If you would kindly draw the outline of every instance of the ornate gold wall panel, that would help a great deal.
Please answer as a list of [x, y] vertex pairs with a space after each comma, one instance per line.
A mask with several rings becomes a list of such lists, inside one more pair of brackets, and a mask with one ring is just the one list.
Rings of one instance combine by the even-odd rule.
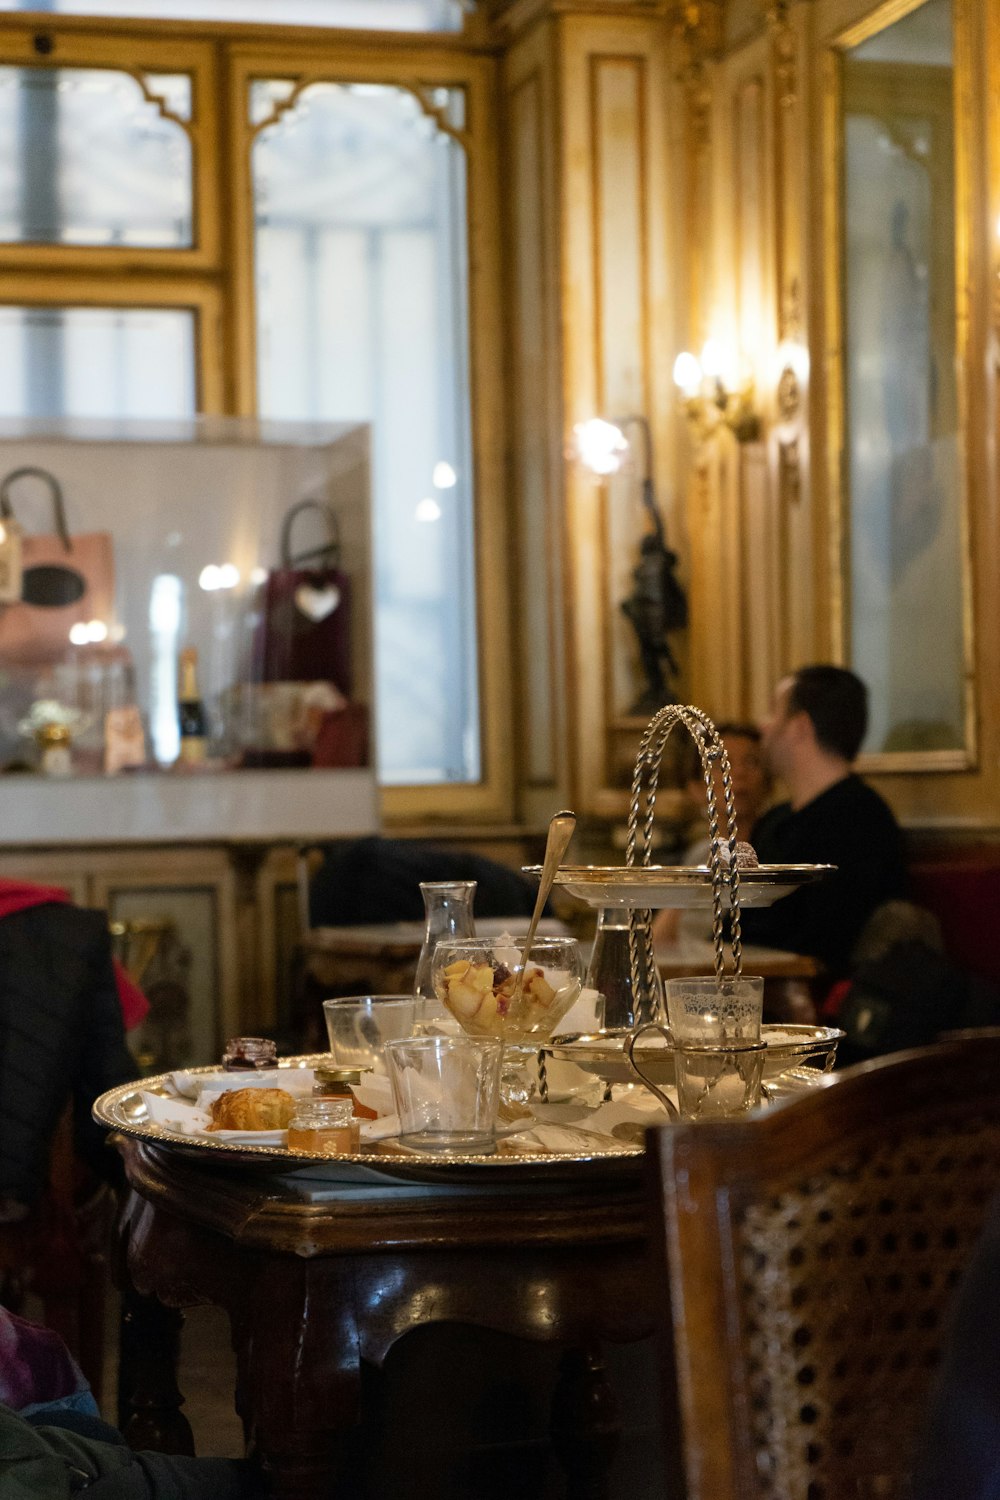
[[[735, 471], [720, 444], [693, 456], [687, 477], [694, 621], [691, 646], [691, 694], [717, 712], [760, 712], [770, 679], [806, 659], [837, 659], [843, 650], [845, 536], [841, 494], [840, 349], [837, 126], [837, 42], [880, 10], [883, 25], [890, 11], [864, 0], [760, 0], [755, 34], [744, 4], [729, 33], [731, 42], [712, 70], [712, 212], [708, 316], [737, 331], [755, 363], [766, 444], [738, 456], [738, 505], [728, 497]], [[1000, 827], [1000, 554], [996, 453], [1000, 427], [1000, 8], [955, 0], [958, 328], [959, 359], [968, 376], [960, 387], [960, 419], [968, 486], [968, 551], [971, 569], [964, 631], [971, 648], [975, 623], [974, 676], [968, 680], [970, 726], [980, 734], [976, 765], [960, 752], [927, 754], [909, 770], [882, 777], [890, 762], [875, 759], [869, 767], [903, 816], [915, 822]], [[741, 641], [737, 679], [712, 649], [736, 627]], [[686, 343], [697, 348], [705, 317], [700, 308], [689, 324]], [[740, 576], [735, 576], [727, 527], [736, 516]], [[691, 297], [703, 295], [704, 279], [691, 275]], [[698, 171], [695, 147], [685, 165]], [[913, 7], [901, 0], [893, 16]], [[714, 619], [714, 643], [705, 621]]]
[[565, 796], [569, 781], [568, 701], [562, 686], [566, 676], [565, 569], [567, 550], [563, 521], [563, 443], [558, 276], [559, 217], [555, 165], [556, 73], [547, 25], [542, 24], [521, 37], [505, 58], [503, 76], [507, 190], [508, 385], [511, 405], [510, 479], [516, 508], [515, 648], [519, 689], [515, 712], [530, 732], [516, 738], [522, 816], [531, 821], [546, 817]]
[[[584, 814], [619, 810], [621, 746], [633, 731], [627, 712], [641, 685], [637, 650], [619, 603], [629, 592], [644, 524], [637, 473], [624, 474], [603, 488], [569, 463], [559, 474], [539, 449], [540, 419], [534, 406], [555, 368], [561, 383], [561, 432], [547, 431], [560, 457], [574, 423], [598, 414], [613, 418], [638, 413], [648, 416], [654, 437], [657, 491], [673, 546], [679, 529], [671, 494], [675, 429], [671, 375], [673, 304], [679, 289], [669, 241], [669, 27], [664, 21], [574, 13], [567, 6], [522, 33], [504, 66], [509, 168], [519, 201], [512, 215], [510, 257], [516, 294], [510, 378], [516, 402], [514, 475], [523, 543], [542, 534], [530, 506], [563, 504], [560, 530], [566, 550], [562, 623], [550, 618], [547, 644], [522, 642], [522, 650], [544, 651], [564, 668], [553, 679], [564, 696], [561, 716], [567, 748], [547, 789], [541, 783], [531, 805], [551, 811], [555, 786]], [[538, 308], [546, 329], [541, 255], [559, 321], [550, 350], [540, 347], [538, 329], [528, 332], [525, 304]], [[541, 247], [536, 232], [540, 209], [525, 202], [517, 184], [530, 183], [533, 170], [550, 186], [554, 217], [540, 220], [549, 237]], [[526, 142], [541, 117], [545, 125], [534, 168]], [[538, 690], [547, 667], [536, 661], [533, 676]]]

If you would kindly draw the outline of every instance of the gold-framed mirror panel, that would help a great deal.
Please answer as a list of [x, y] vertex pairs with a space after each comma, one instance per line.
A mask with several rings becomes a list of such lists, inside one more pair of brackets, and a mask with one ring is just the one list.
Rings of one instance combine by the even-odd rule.
[[137, 82], [151, 105], [172, 120], [168, 102], [157, 99], [149, 75], [181, 75], [190, 79], [190, 111], [178, 124], [190, 141], [192, 244], [165, 248], [141, 245], [51, 244], [27, 241], [0, 244], [0, 267], [122, 274], [139, 267], [154, 271], [204, 271], [221, 269], [223, 204], [214, 188], [220, 141], [218, 53], [211, 43], [184, 36], [167, 38], [96, 27], [88, 30], [65, 24], [67, 17], [53, 16], [44, 23], [25, 26], [22, 14], [0, 16], [0, 67], [48, 70], [99, 70], [128, 76]]
[[511, 667], [507, 647], [510, 598], [495, 560], [511, 553], [505, 499], [502, 285], [500, 254], [499, 167], [495, 64], [491, 57], [449, 48], [415, 46], [375, 49], [332, 36], [327, 46], [235, 42], [227, 51], [225, 102], [232, 202], [230, 338], [234, 352], [234, 409], [244, 416], [257, 414], [257, 363], [253, 290], [255, 273], [252, 150], [256, 131], [249, 111], [250, 87], [255, 80], [290, 80], [296, 97], [312, 84], [381, 85], [404, 89], [422, 98], [427, 114], [435, 87], [463, 92], [464, 118], [459, 135], [467, 157], [466, 197], [469, 291], [469, 372], [475, 507], [475, 549], [481, 775], [476, 782], [382, 787], [382, 813], [390, 820], [419, 822], [446, 816], [449, 822], [508, 818], [513, 804], [514, 754], [511, 716], [503, 707], [511, 702]]
[[44, 276], [16, 272], [3, 275], [0, 294], [0, 308], [10, 307], [117, 310], [175, 310], [192, 313], [194, 322], [194, 378], [195, 412], [213, 416], [226, 414], [225, 388], [226, 384], [222, 342], [223, 296], [212, 278], [179, 278], [151, 275], [134, 276], [117, 279], [112, 287], [87, 276], [70, 273]]
[[[821, 65], [823, 152], [825, 362], [828, 394], [827, 413], [830, 642], [833, 654], [868, 678], [875, 707], [875, 744], [861, 758], [864, 769], [877, 773], [959, 772], [974, 769], [977, 752], [971, 520], [981, 479], [968, 456], [977, 451], [969, 404], [970, 306], [973, 290], [970, 189], [974, 123], [970, 88], [970, 0], [949, 0], [951, 28], [950, 82], [941, 66], [927, 60], [933, 37], [915, 35], [912, 27], [944, 7], [947, 0], [890, 0], [855, 19], [845, 19], [824, 37]], [[880, 180], [878, 168], [852, 174], [872, 146], [912, 177], [908, 186], [898, 177], [880, 230], [858, 184], [871, 194]], [[887, 623], [882, 644], [887, 661], [894, 646], [911, 667], [909, 682], [871, 671], [881, 610]], [[940, 652], [945, 636], [952, 641], [952, 657], [936, 656], [937, 695], [919, 680], [921, 641], [930, 653]], [[894, 721], [892, 703], [939, 703], [948, 698], [948, 713]], [[907, 19], [906, 62], [895, 61], [884, 33]], [[856, 649], [863, 628], [869, 653]], [[858, 578], [858, 556], [866, 562], [866, 575]], [[849, 284], [853, 266], [866, 272]], [[951, 201], [942, 213], [943, 188]], [[895, 616], [897, 640], [888, 638]]]

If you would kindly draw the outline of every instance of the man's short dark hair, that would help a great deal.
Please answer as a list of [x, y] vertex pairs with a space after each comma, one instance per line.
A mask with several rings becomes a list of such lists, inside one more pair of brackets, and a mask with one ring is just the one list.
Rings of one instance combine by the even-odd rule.
[[805, 712], [813, 724], [818, 744], [827, 751], [852, 762], [856, 757], [866, 734], [868, 722], [868, 692], [865, 683], [851, 670], [838, 666], [823, 664], [804, 667], [794, 673], [788, 699], [788, 713]]

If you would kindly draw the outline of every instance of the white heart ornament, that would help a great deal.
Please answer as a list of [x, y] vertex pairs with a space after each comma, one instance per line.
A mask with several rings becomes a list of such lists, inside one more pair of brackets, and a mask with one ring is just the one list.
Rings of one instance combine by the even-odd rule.
[[318, 623], [331, 615], [339, 605], [341, 598], [341, 590], [332, 584], [322, 588], [315, 588], [304, 583], [295, 589], [294, 600], [298, 610], [314, 623]]

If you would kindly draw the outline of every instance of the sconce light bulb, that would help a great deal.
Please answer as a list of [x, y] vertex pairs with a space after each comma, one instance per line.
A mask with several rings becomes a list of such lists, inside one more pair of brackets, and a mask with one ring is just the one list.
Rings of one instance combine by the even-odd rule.
[[576, 424], [573, 431], [575, 453], [582, 465], [595, 475], [605, 476], [620, 472], [629, 451], [628, 441], [619, 427], [601, 418], [592, 418], [585, 422]]
[[673, 369], [673, 380], [685, 397], [691, 398], [697, 395], [702, 381], [702, 367], [697, 357], [689, 351], [682, 351], [676, 358]]
[[724, 351], [720, 340], [710, 337], [704, 344], [701, 354], [701, 366], [706, 377], [710, 379], [718, 379], [721, 375], [724, 363]]

